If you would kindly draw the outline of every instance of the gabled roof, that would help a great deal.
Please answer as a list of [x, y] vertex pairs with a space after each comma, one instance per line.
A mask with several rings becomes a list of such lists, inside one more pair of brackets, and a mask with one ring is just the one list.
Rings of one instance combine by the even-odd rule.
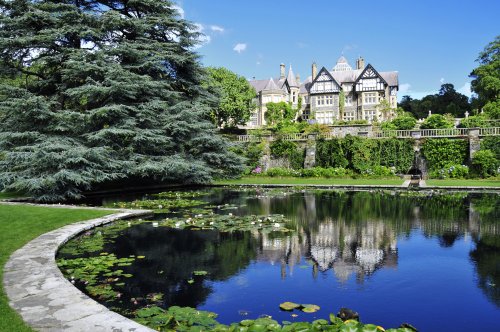
[[313, 85], [321, 75], [323, 72], [327, 74], [331, 79], [336, 84], [340, 87], [341, 86], [337, 80], [334, 77], [331, 72], [330, 72], [324, 67], [322, 67], [320, 71], [319, 71], [317, 75], [312, 82], [311, 86], [312, 85]]
[[294, 73], [293, 72], [291, 64], [290, 66], [287, 78], [288, 84], [291, 87], [299, 87], [299, 85], [296, 80]]
[[271, 77], [268, 82], [264, 88], [263, 90], [280, 90], [280, 89]]
[[374, 74], [378, 76], [380, 78], [388, 85], [389, 85], [385, 80], [375, 69], [371, 64], [368, 64], [363, 70], [354, 83], [356, 84], [359, 80], [363, 78], [363, 76], [366, 72], [370, 70], [374, 72]]
[[276, 88], [272, 90], [280, 90], [284, 92], [288, 92], [287, 87], [285, 83], [286, 79], [274, 78], [270, 78], [272, 79], [265, 80], [250, 80], [249, 83], [255, 89], [258, 94], [262, 91], [270, 91], [267, 86], [270, 84], [270, 80], [272, 80], [276, 87]]

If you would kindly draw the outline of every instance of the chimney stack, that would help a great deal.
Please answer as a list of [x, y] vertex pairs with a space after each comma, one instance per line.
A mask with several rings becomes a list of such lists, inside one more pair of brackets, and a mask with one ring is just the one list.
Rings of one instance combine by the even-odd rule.
[[313, 62], [312, 67], [312, 80], [314, 80], [316, 78], [317, 74], [317, 66], [315, 62]]
[[356, 69], [363, 69], [365, 68], [365, 64], [364, 60], [360, 55], [359, 57], [356, 61]]
[[285, 65], [286, 64], [282, 63], [280, 65], [280, 79], [286, 78], [285, 77]]

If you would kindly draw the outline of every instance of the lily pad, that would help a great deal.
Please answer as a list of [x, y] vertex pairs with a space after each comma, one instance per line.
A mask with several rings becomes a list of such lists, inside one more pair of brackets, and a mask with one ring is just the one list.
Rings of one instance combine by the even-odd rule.
[[193, 271], [193, 274], [196, 276], [203, 276], [208, 274], [208, 272], [206, 271], [201, 270], [199, 271]]
[[301, 305], [296, 303], [290, 302], [284, 302], [279, 305], [280, 307], [280, 309], [287, 311], [291, 311], [295, 309], [300, 307]]
[[301, 310], [306, 313], [313, 313], [321, 309], [320, 308], [320, 307], [316, 305], [312, 304], [302, 304], [302, 306]]

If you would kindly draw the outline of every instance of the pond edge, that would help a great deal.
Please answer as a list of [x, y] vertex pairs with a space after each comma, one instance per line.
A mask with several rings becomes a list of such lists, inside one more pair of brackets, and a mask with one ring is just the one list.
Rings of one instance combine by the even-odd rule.
[[88, 209], [116, 211], [116, 213], [99, 218], [74, 223], [44, 234], [31, 241], [13, 253], [4, 267], [3, 285], [11, 306], [29, 326], [38, 331], [120, 331], [149, 332], [154, 331], [112, 311], [85, 295], [63, 276], [56, 263], [55, 257], [58, 250], [64, 243], [83, 232], [98, 226], [125, 219], [149, 216], [153, 213], [148, 210], [133, 210], [92, 208], [66, 205], [51, 205], [25, 204], [1, 202], [1, 204], [16, 205], [25, 205], [72, 209]]

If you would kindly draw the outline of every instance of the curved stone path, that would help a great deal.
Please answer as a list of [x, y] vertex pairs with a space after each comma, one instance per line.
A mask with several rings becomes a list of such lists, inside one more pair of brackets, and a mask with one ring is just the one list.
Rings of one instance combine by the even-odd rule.
[[[112, 331], [116, 332], [123, 331], [154, 331], [148, 328], [109, 310], [104, 306], [91, 299], [81, 292], [66, 279], [56, 265], [55, 256], [59, 247], [76, 235], [91, 228], [118, 220], [149, 215], [152, 211], [140, 210], [112, 210], [119, 212], [105, 217], [75, 223], [63, 227], [40, 236], [13, 253], [4, 268], [4, 288], [9, 300], [9, 305], [20, 314], [25, 322], [37, 331], [67, 331], [71, 332], [82, 331]], [[76, 208], [81, 209], [81, 207], [57, 206], [63, 208]]]

